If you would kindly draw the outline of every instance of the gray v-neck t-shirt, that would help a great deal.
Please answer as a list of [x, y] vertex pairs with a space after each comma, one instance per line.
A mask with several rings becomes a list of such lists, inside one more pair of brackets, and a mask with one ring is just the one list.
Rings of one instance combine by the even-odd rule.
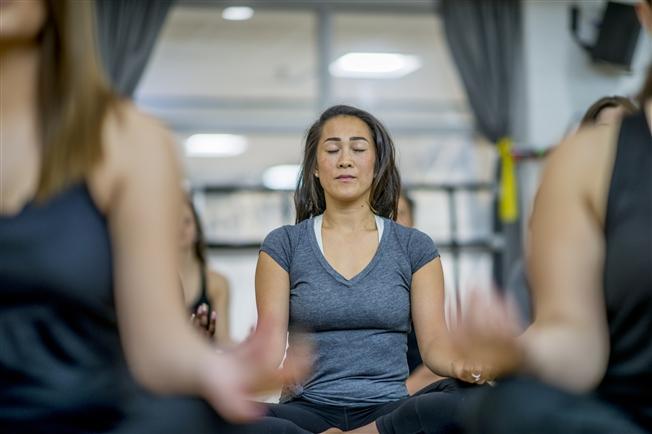
[[314, 364], [312, 373], [303, 384], [290, 394], [284, 393], [282, 402], [299, 396], [314, 403], [349, 407], [366, 406], [394, 401], [407, 396], [405, 381], [408, 375], [407, 356], [407, 334], [410, 329], [410, 291], [413, 273], [440, 255], [429, 236], [415, 229], [402, 226], [389, 219], [383, 219], [384, 229], [376, 253], [368, 265], [358, 274], [350, 279], [344, 278], [328, 263], [320, 249], [314, 231], [314, 222], [312, 218], [293, 225], [283, 226], [271, 232], [262, 243], [261, 251], [266, 252], [289, 274], [290, 288], [289, 328], [308, 330], [314, 343]]

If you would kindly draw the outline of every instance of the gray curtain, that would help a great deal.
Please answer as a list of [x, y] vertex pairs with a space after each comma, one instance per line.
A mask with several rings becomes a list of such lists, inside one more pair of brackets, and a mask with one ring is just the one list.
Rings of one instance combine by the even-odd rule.
[[[513, 133], [513, 104], [515, 99], [517, 71], [520, 71], [521, 11], [519, 0], [441, 0], [440, 11], [443, 22], [448, 45], [464, 85], [470, 106], [474, 115], [478, 131], [493, 143], [497, 143], [502, 137], [510, 137]], [[495, 223], [494, 230], [504, 235], [504, 249], [494, 255], [494, 279], [501, 288], [514, 263], [522, 256], [519, 222], [501, 223], [498, 217], [498, 207], [496, 202], [494, 217]], [[496, 172], [496, 179], [499, 180], [500, 166]]]
[[98, 43], [105, 70], [115, 90], [123, 96], [132, 97], [138, 83], [143, 73], [167, 14], [174, 0], [96, 0], [96, 10]]
[[516, 69], [516, 59], [519, 54], [521, 35], [521, 16], [519, 0], [442, 0], [441, 5], [441, 14], [449, 47], [462, 79], [479, 131], [495, 144], [502, 137], [511, 135], [511, 111], [514, 77]]

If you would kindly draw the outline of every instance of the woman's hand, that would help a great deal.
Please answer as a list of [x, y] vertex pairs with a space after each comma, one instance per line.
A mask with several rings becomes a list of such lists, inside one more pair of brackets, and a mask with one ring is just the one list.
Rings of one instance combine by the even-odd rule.
[[470, 296], [468, 306], [463, 313], [463, 317], [452, 330], [453, 344], [457, 353], [461, 355], [463, 362], [453, 362], [451, 367], [457, 378], [473, 383], [481, 384], [494, 379], [514, 372], [520, 368], [523, 360], [523, 350], [517, 338], [522, 333], [523, 329], [514, 304], [508, 300], [492, 292], [488, 295], [481, 295], [475, 290]]
[[456, 378], [469, 383], [480, 384], [484, 384], [488, 381], [492, 381], [494, 379], [494, 375], [492, 369], [479, 363], [474, 362], [463, 359], [451, 361], [450, 370], [455, 378]]
[[293, 341], [281, 368], [273, 367], [268, 360], [273, 351], [270, 347], [272, 328], [260, 323], [255, 332], [243, 343], [224, 353], [215, 353], [213, 358], [203, 365], [201, 377], [204, 381], [201, 386], [202, 396], [226, 419], [235, 423], [245, 422], [264, 415], [265, 409], [264, 405], [253, 401], [254, 396], [261, 393], [276, 390], [283, 384], [300, 382], [308, 373], [311, 363], [311, 353], [308, 343]]
[[217, 314], [215, 310], [210, 311], [210, 315], [208, 306], [203, 302], [191, 316], [191, 322], [194, 327], [208, 337], [211, 338], [215, 335], [217, 318]]

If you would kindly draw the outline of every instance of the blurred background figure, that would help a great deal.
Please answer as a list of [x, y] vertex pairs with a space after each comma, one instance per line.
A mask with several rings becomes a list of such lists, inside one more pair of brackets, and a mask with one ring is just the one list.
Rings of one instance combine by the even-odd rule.
[[230, 301], [228, 280], [222, 275], [209, 268], [206, 259], [206, 249], [201, 222], [190, 197], [186, 196], [183, 203], [181, 231], [179, 276], [186, 304], [193, 315], [192, 319], [199, 328], [213, 338], [218, 345], [227, 346], [232, 343], [229, 331], [229, 305]]
[[413, 199], [409, 196], [405, 190], [402, 190], [401, 194], [399, 198], [397, 216], [396, 222], [406, 227], [414, 227], [414, 214], [415, 204]]

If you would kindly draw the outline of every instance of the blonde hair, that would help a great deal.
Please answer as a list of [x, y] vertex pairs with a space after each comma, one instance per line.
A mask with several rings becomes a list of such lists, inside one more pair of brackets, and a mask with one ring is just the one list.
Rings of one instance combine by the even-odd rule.
[[118, 99], [107, 85], [98, 56], [94, 28], [94, 2], [90, 1], [48, 0], [44, 2], [47, 9], [46, 21], [39, 36], [40, 48], [40, 59], [38, 82], [38, 122], [42, 154], [42, 163], [36, 198], [44, 199], [61, 190], [67, 186], [88, 176], [91, 170], [102, 160], [102, 124], [109, 107]]

